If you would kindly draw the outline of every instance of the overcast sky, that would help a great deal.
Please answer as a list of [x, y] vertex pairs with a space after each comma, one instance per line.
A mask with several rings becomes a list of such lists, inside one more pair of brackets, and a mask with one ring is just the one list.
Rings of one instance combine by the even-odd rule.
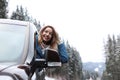
[[16, 5], [23, 5], [24, 8], [27, 8], [28, 11], [30, 15], [31, 15], [38, 20], [41, 21], [41, 24], [46, 24], [54, 26], [60, 35], [63, 39], [68, 40], [69, 44], [77, 49], [79, 52], [83, 62], [94, 61], [92, 62], [97, 62], [104, 61], [104, 44], [103, 42], [107, 40], [108, 33], [109, 34], [113, 35], [118, 35], [120, 32], [120, 1], [118, 0], [9, 0], [9, 12], [16, 9]]

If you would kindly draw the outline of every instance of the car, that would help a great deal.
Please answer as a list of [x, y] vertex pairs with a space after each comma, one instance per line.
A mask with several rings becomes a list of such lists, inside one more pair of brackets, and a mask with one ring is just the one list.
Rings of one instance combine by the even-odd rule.
[[31, 60], [34, 55], [34, 34], [37, 30], [36, 28], [32, 23], [23, 21], [7, 19], [0, 19], [0, 74], [3, 76], [0, 76], [0, 79], [1, 80], [1, 78], [7, 80], [21, 80], [19, 79], [27, 80], [27, 76], [24, 70], [23, 70], [17, 67], [22, 64], [30, 63]]
[[[35, 34], [38, 34], [38, 32], [35, 25], [33, 23], [25, 21], [14, 20], [8, 19], [0, 19], [0, 80], [2, 79], [7, 80], [35, 80], [36, 78], [35, 74], [32, 76], [31, 77], [27, 75], [26, 70], [22, 67], [29, 67], [29, 65], [28, 65], [32, 60], [34, 57], [35, 53], [34, 40]], [[57, 61], [49, 62], [47, 62], [46, 59], [35, 59], [35, 64], [36, 62], [37, 67], [34, 68], [36, 69], [42, 66], [45, 68], [48, 67], [54, 67], [61, 66], [60, 63], [62, 63], [58, 61], [57, 65], [56, 62]], [[55, 64], [53, 63], [55, 62]]]

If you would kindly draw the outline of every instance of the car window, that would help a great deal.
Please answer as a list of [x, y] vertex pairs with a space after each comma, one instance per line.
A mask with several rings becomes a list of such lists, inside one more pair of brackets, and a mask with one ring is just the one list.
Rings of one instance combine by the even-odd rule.
[[9, 62], [7, 61], [11, 62], [9, 61], [13, 62], [14, 60], [14, 62], [18, 60], [18, 59], [21, 55], [24, 47], [24, 43], [25, 39], [24, 41], [25, 37], [26, 27], [22, 25], [18, 25], [8, 24], [0, 24], [0, 62]]

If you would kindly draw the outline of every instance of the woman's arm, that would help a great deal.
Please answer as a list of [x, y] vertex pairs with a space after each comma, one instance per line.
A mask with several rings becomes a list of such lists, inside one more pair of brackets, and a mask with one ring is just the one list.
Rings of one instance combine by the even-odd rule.
[[67, 63], [68, 61], [68, 55], [64, 42], [63, 42], [58, 45], [58, 50], [60, 57], [62, 63]]

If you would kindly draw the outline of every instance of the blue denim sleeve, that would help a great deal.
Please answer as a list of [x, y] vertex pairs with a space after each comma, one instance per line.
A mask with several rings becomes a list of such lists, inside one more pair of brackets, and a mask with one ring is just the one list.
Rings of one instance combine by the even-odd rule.
[[38, 43], [38, 35], [36, 35], [36, 58], [43, 58], [44, 56], [42, 53], [41, 48]]
[[68, 54], [64, 43], [62, 43], [58, 45], [58, 50], [60, 57], [62, 63], [67, 63], [68, 61]]

